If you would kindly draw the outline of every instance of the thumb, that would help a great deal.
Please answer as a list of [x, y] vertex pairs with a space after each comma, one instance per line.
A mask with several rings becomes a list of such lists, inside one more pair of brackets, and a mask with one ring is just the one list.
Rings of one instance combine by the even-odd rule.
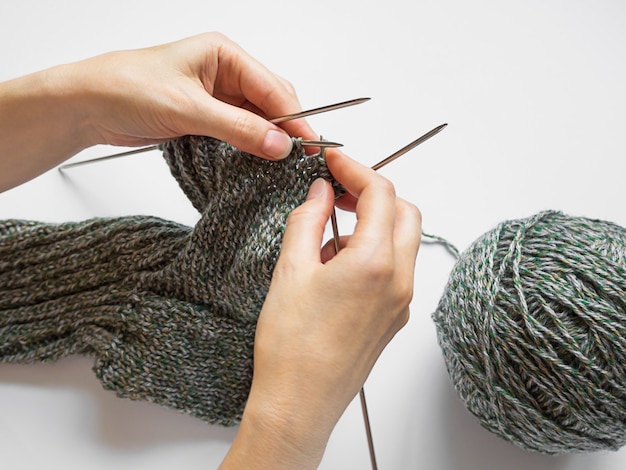
[[320, 253], [324, 230], [331, 213], [334, 202], [334, 193], [330, 184], [322, 179], [316, 179], [311, 186], [307, 199], [304, 203], [292, 211], [288, 219], [284, 235], [279, 263], [281, 262], [281, 258], [287, 257], [291, 263], [304, 262], [321, 262]]
[[223, 102], [209, 95], [205, 94], [199, 102], [203, 104], [201, 113], [195, 113], [193, 118], [196, 122], [191, 126], [196, 134], [210, 136], [225, 141], [243, 151], [270, 160], [279, 160], [288, 156], [292, 150], [293, 142], [290, 136], [284, 131], [260, 116], [249, 111]]

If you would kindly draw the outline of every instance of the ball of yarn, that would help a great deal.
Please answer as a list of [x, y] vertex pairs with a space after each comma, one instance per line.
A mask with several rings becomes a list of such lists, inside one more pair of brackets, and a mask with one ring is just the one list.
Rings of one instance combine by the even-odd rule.
[[449, 374], [461, 399], [484, 427], [511, 442], [529, 450], [548, 454], [619, 449], [626, 441], [626, 229], [609, 222], [565, 215], [551, 210], [528, 218], [504, 222], [475, 241], [459, 259], [452, 272], [444, 293], [433, 316]]

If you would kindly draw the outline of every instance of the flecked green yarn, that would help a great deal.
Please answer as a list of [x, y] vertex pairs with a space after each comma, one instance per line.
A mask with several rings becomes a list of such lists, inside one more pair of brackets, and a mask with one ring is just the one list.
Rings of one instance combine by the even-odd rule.
[[453, 270], [444, 293], [433, 316], [449, 374], [463, 402], [487, 429], [524, 448], [546, 454], [617, 449], [626, 442], [626, 230], [612, 223], [567, 215], [557, 212], [543, 212], [529, 218], [505, 222], [481, 237], [461, 256]]
[[54, 360], [75, 353], [92, 355], [95, 359], [94, 370], [104, 387], [124, 397], [163, 404], [213, 423], [231, 425], [239, 420], [250, 388], [255, 324], [266, 295], [280, 247], [288, 213], [304, 201], [310, 185], [317, 177], [331, 178], [320, 156], [307, 157], [297, 141], [291, 155], [281, 162], [269, 162], [241, 152], [227, 144], [209, 138], [188, 136], [165, 144], [164, 157], [184, 192], [202, 215], [195, 229], [149, 216], [97, 219], [74, 223], [53, 224], [16, 220], [0, 221], [0, 361], [25, 363]]

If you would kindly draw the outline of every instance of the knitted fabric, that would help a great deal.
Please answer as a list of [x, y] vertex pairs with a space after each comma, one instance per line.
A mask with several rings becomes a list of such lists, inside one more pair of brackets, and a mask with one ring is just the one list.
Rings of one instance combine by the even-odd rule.
[[0, 221], [0, 361], [28, 363], [53, 360], [78, 352], [95, 357], [94, 371], [104, 387], [124, 397], [158, 403], [186, 412], [209, 422], [229, 425], [239, 420], [250, 388], [255, 324], [265, 298], [279, 251], [288, 213], [304, 201], [311, 182], [318, 177], [331, 178], [320, 156], [307, 157], [296, 140], [290, 157], [280, 162], [266, 161], [241, 152], [226, 144], [210, 138], [188, 136], [165, 144], [164, 157], [185, 194], [202, 215], [194, 229], [150, 216], [96, 219], [75, 223], [52, 224], [18, 220]]
[[450, 376], [462, 400], [483, 426], [519, 446], [542, 453], [554, 454], [574, 451], [615, 450], [626, 443], [626, 229], [608, 222], [568, 216], [557, 212], [543, 212], [529, 218], [505, 222], [481, 237], [462, 255], [454, 268], [434, 316], [439, 340]]

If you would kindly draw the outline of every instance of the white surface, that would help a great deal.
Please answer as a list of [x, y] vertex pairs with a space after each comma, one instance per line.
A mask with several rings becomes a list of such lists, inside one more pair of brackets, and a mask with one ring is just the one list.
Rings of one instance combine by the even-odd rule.
[[[112, 50], [157, 44], [208, 30], [224, 32], [295, 85], [305, 108], [361, 96], [372, 96], [371, 103], [310, 119], [324, 137], [343, 142], [351, 155], [370, 165], [441, 122], [451, 124], [443, 133], [382, 172], [397, 184], [398, 193], [422, 208], [425, 231], [445, 236], [462, 248], [498, 222], [551, 208], [574, 214], [609, 219], [626, 226], [624, 198], [626, 103], [626, 3], [620, 1], [530, 0], [522, 2], [442, 0], [432, 1], [336, 1], [296, 2], [118, 1], [100, 2], [25, 0], [5, 2], [0, 9], [0, 81], [48, 66]], [[122, 400], [101, 389], [86, 358], [72, 358], [51, 365], [0, 365], [0, 467], [10, 469], [216, 469], [236, 431], [214, 427], [155, 405]], [[380, 469], [519, 470], [620, 469], [626, 467], [626, 452], [546, 458], [520, 450], [485, 432], [458, 402], [446, 374], [430, 316], [443, 289], [453, 260], [439, 247], [424, 244], [419, 257], [411, 321], [382, 355], [366, 386]], [[57, 221], [123, 214], [153, 214], [193, 225], [197, 216], [156, 154], [75, 169], [64, 179], [56, 170], [0, 196], [0, 218], [15, 217]], [[323, 469], [368, 468], [369, 462], [358, 402], [349, 408], [333, 435], [322, 464]], [[109, 153], [108, 147], [88, 150], [83, 156]]]

